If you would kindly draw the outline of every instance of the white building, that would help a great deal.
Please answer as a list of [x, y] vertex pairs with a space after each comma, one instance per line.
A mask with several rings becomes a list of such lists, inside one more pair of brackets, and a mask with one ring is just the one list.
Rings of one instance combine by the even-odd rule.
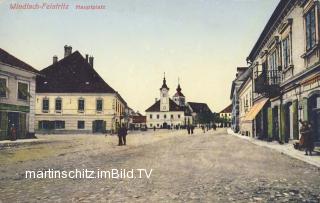
[[152, 128], [156, 127], [157, 128], [180, 127], [185, 125], [192, 124], [192, 117], [189, 108], [185, 106], [185, 96], [182, 94], [180, 84], [178, 86], [177, 91], [171, 100], [169, 96], [169, 89], [166, 83], [166, 80], [164, 76], [162, 88], [161, 86], [160, 90], [160, 100], [156, 100], [155, 103], [146, 110], [147, 122], [147, 127]]

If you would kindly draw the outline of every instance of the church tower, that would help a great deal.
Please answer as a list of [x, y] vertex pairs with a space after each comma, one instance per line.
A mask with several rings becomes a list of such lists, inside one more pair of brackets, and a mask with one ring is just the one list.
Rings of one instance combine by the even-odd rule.
[[176, 90], [177, 91], [174, 95], [173, 98], [172, 98], [175, 103], [180, 106], [185, 106], [185, 97], [181, 91], [182, 91], [181, 87], [180, 86], [180, 82], [178, 78], [178, 86]]
[[169, 94], [169, 89], [166, 83], [166, 79], [164, 74], [163, 83], [163, 84], [161, 88], [160, 89], [160, 111], [165, 112], [170, 111]]

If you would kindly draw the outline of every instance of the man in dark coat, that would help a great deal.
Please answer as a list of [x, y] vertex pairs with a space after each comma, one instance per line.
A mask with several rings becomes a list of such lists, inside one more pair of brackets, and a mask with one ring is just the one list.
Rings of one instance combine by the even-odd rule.
[[190, 133], [190, 131], [191, 129], [189, 124], [187, 127], [187, 131], [189, 135]]
[[303, 140], [303, 145], [305, 148], [305, 155], [308, 155], [308, 151], [310, 156], [312, 153], [314, 146], [312, 134], [312, 129], [310, 123], [306, 121], [304, 121], [303, 123], [302, 121], [302, 126], [300, 130], [301, 135], [301, 139], [299, 140]]
[[122, 124], [122, 125], [118, 131], [118, 134], [119, 142], [118, 146], [125, 145], [126, 145], [126, 142], [127, 130], [124, 124]]

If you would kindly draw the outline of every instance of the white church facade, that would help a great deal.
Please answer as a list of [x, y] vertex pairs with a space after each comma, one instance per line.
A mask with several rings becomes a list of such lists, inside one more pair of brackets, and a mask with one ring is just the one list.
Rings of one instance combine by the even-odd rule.
[[164, 77], [162, 86], [160, 89], [160, 99], [155, 101], [155, 103], [146, 110], [146, 120], [148, 128], [180, 128], [193, 123], [191, 114], [190, 109], [186, 106], [185, 101], [185, 96], [182, 94], [180, 84], [178, 84], [177, 91], [171, 99], [169, 95], [169, 89], [166, 83], [166, 78]]

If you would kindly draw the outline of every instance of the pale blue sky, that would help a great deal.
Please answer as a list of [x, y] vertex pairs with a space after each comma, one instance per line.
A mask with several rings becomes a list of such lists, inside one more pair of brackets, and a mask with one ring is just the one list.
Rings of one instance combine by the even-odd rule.
[[[279, 1], [277, 0], [144, 0], [62, 1], [36, 1], [30, 0], [20, 1], [24, 3], [62, 2], [69, 3], [71, 7], [67, 11], [29, 10], [9, 10], [9, 4], [18, 1], [0, 0], [0, 47], [40, 70], [51, 64], [53, 55], [58, 55], [60, 60], [63, 56], [63, 46], [67, 44], [72, 46], [74, 50], [79, 50], [83, 56], [87, 53], [94, 56], [95, 68], [110, 86], [119, 91], [131, 107], [142, 112], [152, 104], [155, 98], [159, 96], [159, 89], [162, 82], [163, 72], [166, 72], [170, 95], [174, 95], [177, 84], [177, 80], [180, 76], [182, 90], [186, 97], [187, 101], [200, 102], [206, 102], [217, 113], [230, 103], [229, 99], [231, 83], [235, 76], [236, 67], [246, 65], [245, 60]], [[72, 8], [77, 2], [83, 5], [90, 4], [106, 4], [106, 10], [100, 11], [79, 11]]]

